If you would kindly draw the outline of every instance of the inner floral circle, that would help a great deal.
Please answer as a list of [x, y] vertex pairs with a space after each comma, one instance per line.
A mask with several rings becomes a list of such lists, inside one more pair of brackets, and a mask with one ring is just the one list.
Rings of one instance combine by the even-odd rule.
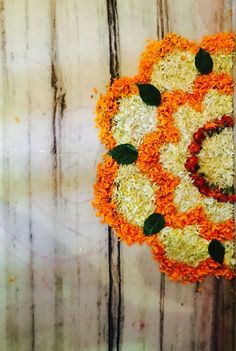
[[205, 178], [209, 183], [211, 185], [217, 186], [221, 189], [225, 189], [233, 186], [234, 170], [234, 145], [232, 141], [233, 136], [231, 128], [226, 128], [219, 134], [215, 133], [211, 136], [207, 136], [203, 142], [202, 147], [198, 155], [199, 173], [204, 175]]
[[221, 119], [216, 119], [208, 123], [203, 127], [199, 128], [193, 135], [193, 140], [189, 146], [188, 149], [191, 155], [185, 163], [185, 167], [190, 173], [195, 185], [202, 194], [212, 197], [222, 202], [234, 202], [236, 198], [234, 194], [233, 178], [234, 174], [234, 155], [233, 132], [232, 128], [233, 124], [233, 119], [229, 116], [224, 115]]

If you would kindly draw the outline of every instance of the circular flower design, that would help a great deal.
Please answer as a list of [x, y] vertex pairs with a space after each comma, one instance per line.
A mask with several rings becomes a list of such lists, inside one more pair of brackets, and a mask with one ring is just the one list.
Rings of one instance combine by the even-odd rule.
[[116, 234], [129, 245], [136, 243], [145, 243], [151, 247], [154, 259], [160, 262], [160, 271], [167, 273], [170, 278], [184, 283], [200, 281], [209, 274], [220, 276], [230, 279], [234, 276], [234, 236], [233, 203], [236, 198], [233, 187], [233, 132], [232, 105], [233, 81], [229, 74], [232, 67], [232, 53], [234, 46], [234, 38], [232, 34], [219, 34], [204, 38], [200, 45], [173, 34], [168, 35], [160, 42], [150, 42], [141, 57], [138, 76], [131, 78], [118, 78], [99, 99], [96, 112], [96, 122], [100, 130], [100, 137], [109, 152], [104, 155], [104, 160], [98, 167], [96, 183], [94, 187], [95, 196], [93, 204], [104, 221], [113, 228]]
[[200, 193], [214, 198], [221, 202], [229, 202], [233, 203], [236, 199], [236, 196], [233, 194], [234, 190], [233, 181], [234, 171], [233, 173], [234, 162], [233, 131], [228, 127], [232, 127], [234, 122], [232, 118], [229, 116], [224, 115], [221, 119], [217, 119], [211, 122], [208, 122], [204, 127], [200, 127], [193, 135], [193, 140], [189, 146], [188, 149], [191, 155], [188, 158], [185, 164], [186, 169], [191, 173], [191, 176], [194, 181], [193, 183], [198, 189]]

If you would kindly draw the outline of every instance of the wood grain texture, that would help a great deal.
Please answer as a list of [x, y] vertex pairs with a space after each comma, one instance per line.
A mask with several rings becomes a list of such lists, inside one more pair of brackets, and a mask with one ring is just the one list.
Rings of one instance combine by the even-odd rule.
[[149, 0], [99, 0], [0, 0], [0, 33], [1, 37], [0, 94], [1, 121], [0, 166], [0, 351], [113, 351], [236, 351], [235, 297], [236, 293], [235, 283], [209, 278], [204, 283], [185, 286], [172, 282], [159, 273], [157, 264], [152, 260], [149, 248], [136, 246], [130, 248], [119, 242], [110, 230], [99, 222], [90, 204], [97, 165], [104, 150], [99, 143], [93, 120], [96, 97], [93, 87], [103, 90], [109, 79], [122, 75], [132, 75], [136, 73], [139, 56], [146, 44], [146, 38], [161, 38], [171, 30], [192, 39], [199, 39], [204, 35], [236, 28], [236, 13], [235, 2], [230, 0]]
[[[112, 228], [108, 227], [108, 254], [109, 276], [108, 308], [108, 351], [116, 350], [120, 350], [122, 323], [122, 287], [121, 264], [121, 246], [120, 242], [113, 232]], [[120, 67], [120, 62], [119, 51], [120, 47], [119, 34], [119, 27], [117, 7], [117, 0], [107, 0], [107, 18], [108, 24], [109, 40], [110, 84], [117, 78], [119, 77]]]

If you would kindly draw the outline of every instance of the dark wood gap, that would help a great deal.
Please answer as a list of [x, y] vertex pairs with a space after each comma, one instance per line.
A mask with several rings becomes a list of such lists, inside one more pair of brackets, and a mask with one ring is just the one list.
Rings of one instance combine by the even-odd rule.
[[[121, 246], [120, 242], [108, 226], [108, 255], [109, 277], [108, 316], [108, 350], [111, 351], [115, 350], [119, 351], [121, 346], [122, 324], [123, 319], [122, 314], [122, 286], [121, 263]], [[119, 67], [119, 25], [117, 7], [117, 0], [107, 0], [107, 15], [109, 39], [109, 56], [111, 85], [113, 80], [119, 77], [120, 68]]]

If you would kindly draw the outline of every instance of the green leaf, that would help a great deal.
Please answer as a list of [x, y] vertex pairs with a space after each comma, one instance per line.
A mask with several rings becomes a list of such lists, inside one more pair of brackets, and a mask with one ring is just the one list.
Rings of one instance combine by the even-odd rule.
[[228, 195], [229, 194], [228, 189], [229, 188], [225, 188], [221, 190], [221, 193], [224, 195]]
[[114, 148], [108, 153], [117, 163], [122, 164], [131, 164], [135, 162], [137, 160], [138, 156], [138, 152], [136, 148], [132, 145], [127, 143], [128, 144], [123, 144], [119, 145]]
[[234, 194], [234, 186], [229, 186], [229, 187], [222, 189], [221, 190], [222, 194], [226, 195], [230, 195]]
[[223, 264], [224, 259], [225, 249], [224, 245], [222, 243], [215, 239], [213, 239], [210, 243], [208, 247], [208, 251], [211, 257], [214, 261], [218, 263]]
[[154, 86], [150, 84], [137, 84], [139, 91], [140, 96], [143, 101], [148, 105], [155, 106], [159, 106], [161, 102], [161, 94], [159, 90]]
[[219, 134], [223, 131], [224, 128], [223, 128], [219, 126], [219, 127], [216, 128], [216, 133]]
[[209, 53], [203, 49], [201, 47], [195, 57], [195, 65], [199, 72], [203, 74], [207, 74], [211, 72], [213, 68], [213, 61]]
[[214, 130], [210, 130], [210, 128], [207, 132], [208, 136], [211, 138], [214, 134]]
[[150, 235], [158, 233], [159, 231], [165, 227], [165, 220], [163, 215], [162, 214], [154, 213], [147, 218], [146, 219], [144, 223], [144, 234], [146, 235]]

